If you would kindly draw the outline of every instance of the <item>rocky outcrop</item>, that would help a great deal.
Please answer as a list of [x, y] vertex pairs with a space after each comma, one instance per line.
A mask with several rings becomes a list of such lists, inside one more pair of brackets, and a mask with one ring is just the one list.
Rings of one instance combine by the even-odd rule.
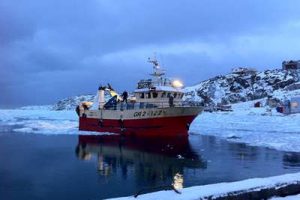
[[95, 95], [78, 95], [80, 96], [76, 96], [63, 99], [59, 101], [53, 106], [53, 110], [73, 110], [81, 103], [79, 102], [89, 101], [93, 102], [95, 97]]
[[184, 99], [187, 101], [197, 101], [201, 103], [206, 106], [214, 106], [218, 104], [225, 104], [249, 101], [266, 97], [271, 97], [274, 91], [283, 90], [287, 87], [296, 83], [299, 81], [299, 72], [293, 71], [289, 71], [277, 69], [273, 70], [268, 70], [261, 72], [256, 72], [249, 74], [237, 73], [233, 73], [222, 76], [218, 76], [204, 81], [194, 86], [185, 88], [185, 94]]

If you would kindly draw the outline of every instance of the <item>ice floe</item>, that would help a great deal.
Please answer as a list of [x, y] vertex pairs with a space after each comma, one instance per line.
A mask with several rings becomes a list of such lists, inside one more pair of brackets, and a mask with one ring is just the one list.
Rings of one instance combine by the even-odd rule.
[[40, 110], [35, 110], [37, 109], [31, 110], [17, 109], [15, 110], [0, 110], [0, 130], [3, 134], [3, 132], [28, 133], [37, 134], [45, 134], [49, 135], [58, 134], [95, 135], [112, 134], [110, 133], [104, 133], [81, 131], [78, 130], [78, 117], [75, 111], [53, 111], [44, 109]]

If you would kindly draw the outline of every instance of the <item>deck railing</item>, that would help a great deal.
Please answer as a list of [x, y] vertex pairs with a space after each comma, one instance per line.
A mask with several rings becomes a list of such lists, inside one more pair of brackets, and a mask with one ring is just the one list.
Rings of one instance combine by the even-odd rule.
[[121, 102], [115, 105], [108, 106], [107, 105], [105, 109], [108, 110], [128, 110], [145, 109], [160, 108], [179, 107], [199, 107], [204, 106], [200, 103], [195, 101], [184, 101], [182, 102], [175, 102], [173, 103], [175, 104], [171, 105], [167, 102], [144, 102], [134, 103], [130, 102], [126, 103], [127, 102]]

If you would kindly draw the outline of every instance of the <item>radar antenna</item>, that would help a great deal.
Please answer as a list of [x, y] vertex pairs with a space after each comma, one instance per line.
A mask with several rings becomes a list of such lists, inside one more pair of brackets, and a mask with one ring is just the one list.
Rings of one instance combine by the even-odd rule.
[[153, 68], [154, 72], [151, 74], [150, 75], [154, 76], [159, 77], [165, 74], [164, 71], [165, 70], [162, 70], [156, 58], [151, 59], [149, 56], [148, 61], [148, 62], [153, 64]]

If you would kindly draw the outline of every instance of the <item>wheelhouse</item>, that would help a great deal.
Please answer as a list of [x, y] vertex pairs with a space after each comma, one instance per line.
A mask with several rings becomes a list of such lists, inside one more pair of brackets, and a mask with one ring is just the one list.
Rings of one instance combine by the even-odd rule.
[[[184, 94], [182, 90], [182, 83], [177, 80], [172, 80], [163, 76], [165, 73], [161, 69], [157, 61], [155, 60], [149, 60], [149, 62], [153, 64], [154, 73], [150, 74], [153, 78], [152, 79], [140, 80], [137, 85], [137, 89], [134, 92], [134, 96], [137, 102], [144, 103], [150, 103], [155, 105], [159, 107], [161, 106], [165, 107], [171, 104], [176, 107], [182, 103], [182, 98]], [[179, 85], [178, 87], [178, 83], [180, 83]]]

